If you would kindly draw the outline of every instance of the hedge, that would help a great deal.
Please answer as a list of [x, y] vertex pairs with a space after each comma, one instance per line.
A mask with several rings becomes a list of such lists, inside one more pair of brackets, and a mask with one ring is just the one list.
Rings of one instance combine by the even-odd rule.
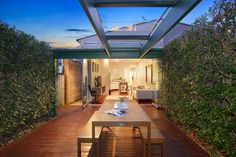
[[48, 117], [52, 108], [55, 103], [55, 81], [54, 64], [53, 55], [49, 47], [46, 43], [38, 41], [32, 36], [24, 33], [8, 26], [7, 24], [0, 22], [0, 96], [0, 144], [7, 138], [26, 126], [31, 124], [39, 120], [44, 117]]
[[215, 155], [215, 151], [219, 150], [226, 156], [236, 157], [236, 50], [235, 32], [236, 30], [236, 20], [235, 1], [231, 0], [214, 1], [214, 6], [210, 9], [208, 14], [197, 19], [193, 26], [180, 37], [171, 43], [166, 48], [167, 52], [162, 61], [164, 76], [162, 87], [163, 93], [162, 103], [169, 117], [180, 125], [181, 125], [196, 132], [198, 136], [206, 141], [213, 146], [212, 155]]

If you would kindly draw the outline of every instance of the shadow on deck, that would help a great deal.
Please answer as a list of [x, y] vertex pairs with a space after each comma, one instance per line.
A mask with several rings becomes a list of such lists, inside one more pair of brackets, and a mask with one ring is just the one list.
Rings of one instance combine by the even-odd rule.
[[[90, 106], [83, 110], [81, 110], [81, 106], [77, 105], [72, 105], [60, 109], [59, 115], [57, 117], [35, 129], [29, 134], [15, 141], [15, 142], [0, 150], [0, 157], [71, 157], [77, 157], [77, 143], [76, 138], [83, 127], [98, 107]], [[143, 106], [144, 109], [166, 138], [166, 141], [164, 145], [164, 156], [167, 157], [209, 157], [205, 152], [171, 124], [170, 122], [162, 113], [151, 106]], [[101, 141], [101, 156], [104, 157], [122, 156], [137, 157], [142, 155], [142, 140], [138, 138], [132, 138], [132, 129], [128, 128], [113, 128], [111, 133], [110, 131], [104, 131]], [[152, 156], [156, 157], [160, 156], [160, 151], [159, 146], [152, 146]], [[82, 148], [82, 155], [87, 156], [90, 148], [90, 144], [84, 144]]]

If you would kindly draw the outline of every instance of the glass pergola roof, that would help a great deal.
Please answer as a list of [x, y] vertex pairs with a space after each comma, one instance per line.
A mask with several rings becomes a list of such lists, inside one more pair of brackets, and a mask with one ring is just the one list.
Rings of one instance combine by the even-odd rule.
[[[106, 58], [110, 58], [119, 57], [118, 53], [121, 54], [120, 58], [125, 57], [132, 57], [132, 53], [134, 58], [145, 58], [149, 56], [155, 52], [160, 52], [160, 49], [153, 49], [154, 46], [159, 44], [160, 40], [182, 19], [202, 0], [79, 0], [87, 16], [95, 31], [97, 36], [94, 36], [94, 40], [98, 38], [96, 43], [94, 42], [87, 41], [84, 44], [83, 50], [79, 50], [80, 52], [85, 51], [97, 53]], [[119, 13], [119, 18], [117, 19], [112, 16], [116, 13]], [[132, 14], [132, 18], [128, 17]], [[149, 21], [146, 26], [147, 21]], [[154, 57], [153, 55], [150, 57]]]
[[151, 21], [153, 21], [148, 27], [146, 30], [140, 30], [150, 34], [151, 30], [155, 27], [158, 18], [159, 20], [167, 9], [167, 7], [116, 7], [101, 7], [97, 9], [101, 19], [104, 31], [135, 31], [133, 32], [140, 31], [137, 28], [140, 24]]

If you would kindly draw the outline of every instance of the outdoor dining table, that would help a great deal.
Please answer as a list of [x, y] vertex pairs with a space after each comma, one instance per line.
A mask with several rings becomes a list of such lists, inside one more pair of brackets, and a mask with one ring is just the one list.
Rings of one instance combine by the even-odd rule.
[[[115, 116], [105, 113], [105, 111], [112, 109], [116, 101], [112, 101], [106, 100], [100, 108], [99, 110], [94, 113], [92, 123], [92, 140], [94, 144], [95, 142], [95, 127], [99, 127], [97, 126], [104, 127], [146, 127], [147, 129], [147, 153], [148, 157], [150, 156], [150, 152], [151, 124], [151, 120], [145, 112], [141, 107], [136, 101], [131, 100], [126, 101], [128, 108], [127, 107], [127, 112], [123, 115], [119, 116]], [[97, 155], [99, 155], [99, 147], [97, 144], [96, 149]]]

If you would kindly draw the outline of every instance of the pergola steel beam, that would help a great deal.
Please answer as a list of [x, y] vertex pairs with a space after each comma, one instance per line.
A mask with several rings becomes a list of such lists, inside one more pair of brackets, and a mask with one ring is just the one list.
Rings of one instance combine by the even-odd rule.
[[176, 5], [176, 1], [178, 0], [96, 0], [94, 1], [95, 7], [174, 7]]
[[140, 54], [140, 58], [142, 58], [150, 51], [152, 47], [166, 35], [171, 29], [187, 15], [201, 0], [179, 0], [175, 6], [169, 11], [165, 18], [155, 30], [152, 34], [150, 38], [145, 44], [141, 50]]
[[57, 59], [75, 59], [92, 58], [109, 58], [106, 54], [104, 49], [55, 49], [53, 50], [54, 54], [54, 58]]
[[91, 23], [102, 44], [109, 58], [111, 57], [110, 54], [110, 47], [108, 42], [106, 38], [106, 37], [102, 24], [99, 14], [97, 10], [94, 6], [93, 0], [80, 0], [80, 2], [83, 8]]
[[[102, 59], [109, 58], [106, 54], [104, 49], [55, 49], [53, 50], [54, 54], [54, 58], [57, 59], [76, 59], [93, 58]], [[111, 51], [111, 58], [119, 58], [123, 59], [127, 58], [139, 58], [139, 54], [138, 51]], [[143, 58], [160, 58], [165, 55], [164, 49], [153, 49]]]

